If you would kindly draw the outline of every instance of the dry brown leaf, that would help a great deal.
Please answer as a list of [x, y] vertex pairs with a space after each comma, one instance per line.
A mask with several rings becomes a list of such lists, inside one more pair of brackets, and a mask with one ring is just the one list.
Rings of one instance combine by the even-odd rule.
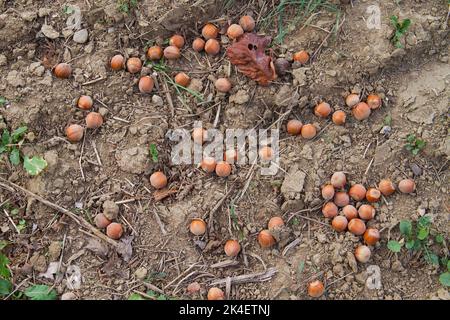
[[268, 85], [269, 82], [277, 78], [273, 62], [271, 57], [266, 55], [265, 52], [266, 46], [271, 42], [271, 37], [267, 36], [259, 36], [253, 33], [245, 33], [241, 38], [227, 49], [227, 55], [231, 62], [233, 64], [237, 66], [239, 71], [262, 85]]

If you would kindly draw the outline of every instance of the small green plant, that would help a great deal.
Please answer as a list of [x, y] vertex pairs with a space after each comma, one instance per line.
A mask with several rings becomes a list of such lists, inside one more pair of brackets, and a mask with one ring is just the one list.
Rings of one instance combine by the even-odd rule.
[[413, 134], [409, 134], [406, 139], [406, 143], [405, 148], [413, 154], [413, 155], [417, 155], [420, 151], [424, 149], [426, 145], [426, 141], [423, 140], [418, 138]]
[[32, 300], [56, 300], [57, 296], [55, 289], [48, 288], [50, 287], [46, 285], [34, 285], [34, 286], [27, 288], [24, 292], [25, 296], [26, 296]]
[[399, 253], [404, 245], [407, 250], [418, 252], [421, 252], [423, 257], [429, 264], [437, 266], [442, 265], [446, 270], [446, 272], [442, 273], [439, 279], [442, 285], [446, 286], [450, 286], [450, 265], [447, 252], [444, 256], [439, 257], [431, 248], [430, 243], [431, 238], [434, 237], [434, 242], [439, 245], [446, 247], [444, 236], [441, 234], [437, 234], [433, 229], [431, 223], [431, 218], [428, 216], [421, 216], [415, 224], [409, 220], [404, 220], [400, 221], [399, 230], [403, 237], [402, 241], [390, 240], [387, 245], [389, 250], [395, 253]]
[[24, 136], [27, 130], [27, 126], [23, 126], [18, 128], [11, 133], [6, 129], [4, 129], [1, 137], [0, 144], [0, 155], [6, 152], [9, 156], [9, 161], [15, 166], [19, 165], [23, 158], [23, 166], [27, 173], [33, 176], [37, 175], [43, 170], [47, 167], [47, 163], [42, 157], [34, 156], [31, 158], [25, 155], [21, 154], [20, 148], [24, 142]]
[[69, 15], [75, 12], [75, 10], [72, 6], [66, 5], [63, 8], [63, 12], [68, 15]]
[[6, 98], [2, 96], [0, 96], [0, 107], [2, 107], [6, 106], [6, 105], [8, 102]]
[[404, 19], [404, 20], [400, 22], [398, 16], [391, 16], [390, 18], [391, 22], [394, 28], [394, 33], [391, 39], [391, 41], [394, 45], [394, 46], [398, 48], [402, 48], [403, 46], [400, 41], [400, 40], [407, 32], [411, 24], [411, 20], [409, 19]]
[[10, 269], [9, 271], [8, 265], [10, 261], [9, 260], [2, 252], [2, 251], [8, 244], [9, 243], [4, 240], [0, 241], [0, 297], [6, 296], [11, 292], [12, 288], [12, 284], [10, 280], [11, 276]]
[[392, 122], [392, 118], [391, 115], [387, 114], [389, 115], [386, 115], [383, 121], [383, 124], [386, 126], [391, 126]]
[[119, 11], [125, 13], [125, 14], [129, 14], [130, 10], [131, 10], [137, 7], [137, 4], [138, 0], [118, 0], [118, 7]]
[[156, 163], [158, 162], [158, 151], [155, 144], [150, 144], [149, 152], [153, 162]]

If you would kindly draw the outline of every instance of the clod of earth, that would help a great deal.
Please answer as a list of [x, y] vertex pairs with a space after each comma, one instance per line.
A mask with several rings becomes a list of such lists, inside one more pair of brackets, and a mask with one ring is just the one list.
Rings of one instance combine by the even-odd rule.
[[274, 65], [271, 57], [265, 54], [265, 49], [271, 41], [271, 37], [267, 36], [259, 36], [253, 33], [245, 33], [241, 38], [227, 49], [227, 55], [231, 62], [233, 64], [237, 66], [239, 71], [262, 85], [268, 85], [269, 82], [277, 78]]

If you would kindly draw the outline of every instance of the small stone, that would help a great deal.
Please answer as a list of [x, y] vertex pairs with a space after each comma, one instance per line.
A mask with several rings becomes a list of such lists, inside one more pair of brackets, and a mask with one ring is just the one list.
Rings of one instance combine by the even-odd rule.
[[450, 296], [449, 291], [444, 288], [440, 288], [437, 292], [437, 294], [439, 298], [439, 299], [444, 300], [450, 300]]
[[62, 33], [64, 37], [64, 38], [68, 38], [74, 34], [74, 31], [71, 29], [63, 29]]
[[316, 237], [319, 243], [325, 243], [327, 242], [327, 238], [325, 234], [321, 232], [317, 232], [316, 235]]
[[24, 19], [26, 21], [30, 22], [37, 18], [37, 13], [34, 11], [24, 11], [20, 13], [22, 19]]
[[307, 81], [306, 70], [308, 69], [304, 68], [297, 68], [292, 71], [292, 74], [294, 78], [294, 85], [303, 86], [307, 84], [306, 79]]
[[333, 273], [338, 276], [341, 277], [344, 275], [344, 269], [342, 265], [343, 264], [338, 264], [334, 266], [333, 267]]
[[64, 293], [61, 297], [61, 300], [76, 300], [77, 298], [77, 296], [72, 292], [68, 292]]
[[61, 246], [60, 242], [56, 241], [52, 241], [48, 249], [48, 256], [50, 261], [57, 261], [61, 253]]
[[50, 14], [51, 13], [51, 9], [47, 8], [39, 8], [38, 14], [39, 18], [40, 16], [41, 18], [46, 16]]
[[87, 29], [82, 29], [77, 31], [76, 31], [73, 36], [73, 40], [77, 43], [83, 44], [83, 43], [87, 42], [88, 38], [88, 33]]
[[7, 57], [5, 55], [1, 54], [0, 55], [0, 66], [5, 66], [7, 63]]
[[313, 151], [310, 145], [306, 144], [305, 144], [302, 149], [299, 155], [303, 158], [308, 160], [312, 160], [313, 158]]
[[400, 272], [404, 270], [404, 269], [400, 261], [398, 260], [397, 260], [393, 262], [391, 268], [394, 271]]
[[103, 214], [110, 220], [114, 220], [117, 218], [119, 211], [119, 207], [115, 202], [110, 200], [106, 200], [103, 204]]
[[414, 175], [419, 176], [422, 174], [422, 170], [417, 164], [413, 163], [410, 166], [411, 170], [413, 171]]
[[100, 107], [99, 110], [100, 116], [101, 114], [103, 118], [104, 117], [109, 113], [109, 110], [108, 109], [104, 107]]
[[203, 83], [200, 79], [194, 78], [190, 81], [188, 88], [189, 89], [196, 92], [202, 92], [203, 88]]
[[9, 72], [6, 79], [9, 84], [14, 87], [23, 87], [25, 84], [25, 82], [21, 75], [18, 71], [14, 70], [13, 70]]
[[132, 135], [136, 135], [138, 131], [138, 128], [135, 126], [130, 126], [129, 129], [130, 134]]
[[241, 105], [246, 103], [249, 101], [250, 97], [246, 91], [244, 90], [237, 90], [239, 91], [235, 94], [230, 96], [229, 99], [229, 103], [235, 103]]
[[41, 255], [37, 253], [35, 253], [30, 259], [29, 261], [33, 268], [35, 270], [41, 273], [43, 273], [47, 271], [47, 263], [44, 255]]
[[153, 103], [157, 106], [162, 107], [163, 105], [163, 100], [160, 96], [156, 95], [153, 95], [152, 98], [152, 103]]
[[45, 24], [41, 26], [41, 31], [44, 35], [46, 37], [50, 39], [54, 39], [58, 38], [60, 34], [51, 26], [46, 24]]
[[142, 280], [144, 280], [146, 278], [148, 271], [146, 268], [142, 267], [138, 268], [135, 272], [136, 273], [134, 273], [137, 278], [137, 279]]
[[299, 170], [297, 166], [292, 166], [289, 172], [285, 177], [280, 190], [283, 195], [284, 195], [285, 199], [294, 199], [296, 195], [300, 193], [303, 189], [305, 181], [306, 175], [303, 171]]

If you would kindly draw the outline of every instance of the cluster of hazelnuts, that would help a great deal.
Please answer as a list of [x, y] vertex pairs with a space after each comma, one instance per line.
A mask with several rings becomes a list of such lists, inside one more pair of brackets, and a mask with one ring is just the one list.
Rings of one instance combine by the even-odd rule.
[[[84, 129], [81, 125], [75, 124], [70, 124], [65, 130], [67, 138], [70, 142], [79, 142], [83, 137], [84, 133]], [[89, 112], [85, 119], [86, 127], [90, 129], [96, 129], [100, 127], [103, 123], [103, 118], [101, 114], [97, 112]], [[69, 78], [72, 72], [72, 69], [70, 65], [66, 63], [58, 63], [53, 70], [54, 75], [59, 78], [64, 79]], [[77, 106], [82, 110], [88, 111], [92, 109], [93, 104], [93, 100], [90, 96], [82, 95], [77, 101]]]
[[[343, 232], [347, 230], [357, 236], [363, 236], [365, 245], [360, 245], [356, 248], [354, 253], [356, 260], [362, 263], [368, 262], [371, 256], [371, 250], [369, 246], [374, 246], [380, 239], [380, 233], [378, 229], [371, 227], [367, 228], [366, 223], [375, 217], [376, 210], [371, 204], [379, 201], [382, 196], [391, 196], [396, 190], [394, 183], [389, 179], [382, 179], [379, 183], [377, 188], [371, 187], [367, 189], [361, 184], [354, 184], [346, 191], [347, 180], [344, 172], [335, 172], [332, 176], [329, 184], [325, 184], [322, 188], [321, 193], [323, 199], [327, 201], [322, 208], [322, 212], [325, 217], [332, 220], [331, 223], [333, 229], [338, 232]], [[319, 280], [311, 282], [308, 286], [308, 294], [312, 297], [320, 297], [324, 291], [324, 284]], [[403, 179], [398, 184], [398, 190], [406, 194], [414, 192], [415, 188], [415, 182], [411, 179]], [[356, 205], [349, 204], [352, 199]], [[368, 203], [362, 203], [365, 199]], [[339, 214], [339, 208], [341, 208], [341, 214]]]
[[[284, 222], [281, 217], [275, 216], [270, 219], [268, 223], [268, 229], [262, 230], [259, 234], [257, 239], [259, 243], [262, 248], [268, 248], [274, 245], [276, 242], [275, 238], [271, 233], [284, 226]], [[191, 221], [189, 228], [190, 232], [195, 236], [201, 236], [206, 233], [207, 225], [204, 219], [196, 218]], [[240, 253], [241, 249], [241, 245], [236, 239], [230, 239], [225, 242], [224, 249], [224, 253], [229, 257], [236, 257]], [[223, 291], [219, 288], [213, 287], [209, 289], [207, 296], [208, 300], [223, 300], [225, 297]], [[194, 284], [197, 287], [195, 289], [199, 289], [196, 283], [189, 285], [187, 289], [190, 292], [194, 291]]]
[[108, 200], [103, 203], [103, 212], [97, 214], [94, 218], [94, 222], [98, 229], [106, 229], [106, 235], [110, 238], [116, 240], [120, 238], [123, 234], [123, 229], [122, 224], [113, 221], [118, 218], [119, 208], [117, 204], [110, 200]]
[[[366, 102], [362, 102], [359, 95], [352, 93], [347, 96], [345, 100], [347, 106], [352, 109], [352, 113], [355, 119], [361, 121], [367, 119], [370, 115], [372, 110], [378, 109], [382, 103], [381, 97], [377, 94], [372, 94], [368, 95]], [[306, 139], [311, 139], [315, 137], [317, 133], [317, 128], [312, 124], [304, 124], [299, 120], [293, 119], [288, 121], [287, 126], [287, 133], [293, 135], [300, 135]], [[321, 102], [315, 106], [314, 113], [317, 117], [326, 118], [331, 114], [333, 110], [329, 103], [325, 102]], [[337, 125], [341, 126], [345, 124], [346, 120], [346, 112], [342, 110], [335, 110], [332, 115], [332, 122]]]
[[[214, 56], [218, 55], [221, 49], [220, 43], [217, 39], [220, 30], [212, 23], [208, 23], [202, 27], [201, 36], [194, 39], [192, 43], [192, 49], [197, 52], [205, 51], [209, 55]], [[164, 58], [173, 61], [181, 58], [181, 50], [185, 45], [185, 40], [182, 35], [176, 34], [169, 38], [169, 46], [163, 49], [160, 45], [156, 45], [149, 47], [146, 53], [147, 58], [152, 61], [158, 61]], [[140, 72], [142, 68], [142, 61], [136, 57], [130, 57], [125, 63], [125, 59], [122, 55], [118, 54], [113, 56], [110, 62], [111, 68], [116, 71], [126, 68], [130, 73], [134, 74]], [[252, 31], [255, 27], [255, 20], [250, 16], [244, 16], [240, 19], [239, 24], [231, 24], [227, 30], [227, 36], [233, 40], [238, 38], [246, 31]], [[142, 93], [151, 93], [154, 87], [154, 80], [151, 76], [145, 75], [140, 78], [138, 84], [139, 91]], [[226, 78], [218, 78], [214, 84], [217, 91], [224, 93], [231, 91], [231, 82]], [[187, 87], [190, 83], [191, 79], [185, 72], [179, 72], [174, 76], [174, 81], [178, 86]]]

